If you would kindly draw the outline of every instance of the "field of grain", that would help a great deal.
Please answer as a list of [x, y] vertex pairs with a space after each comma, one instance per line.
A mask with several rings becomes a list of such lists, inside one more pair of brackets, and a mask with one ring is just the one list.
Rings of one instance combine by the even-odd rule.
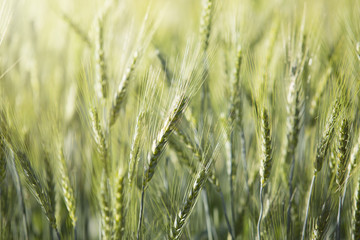
[[283, 0], [64, 0], [0, 0], [0, 239], [80, 239], [192, 239], [196, 240], [275, 239], [360, 239], [360, 136], [360, 2], [352, 0], [287, 1]]

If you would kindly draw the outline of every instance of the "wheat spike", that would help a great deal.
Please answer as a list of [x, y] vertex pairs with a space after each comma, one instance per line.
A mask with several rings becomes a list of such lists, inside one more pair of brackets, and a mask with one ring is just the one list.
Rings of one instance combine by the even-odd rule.
[[290, 84], [288, 98], [288, 103], [287, 110], [288, 114], [287, 121], [287, 133], [285, 149], [285, 163], [290, 164], [290, 162], [293, 156], [298, 142], [298, 138], [300, 127], [300, 89], [298, 89], [298, 87], [296, 83], [296, 76], [292, 76], [292, 80]]
[[121, 106], [124, 101], [126, 94], [128, 85], [138, 59], [138, 52], [135, 52], [132, 58], [130, 65], [126, 69], [121, 82], [115, 95], [110, 113], [110, 126], [111, 126], [116, 122]]
[[104, 22], [103, 17], [105, 17], [101, 14], [100, 14], [97, 19], [97, 23], [96, 28], [97, 32], [96, 45], [95, 52], [96, 70], [96, 74], [97, 84], [99, 84], [101, 90], [100, 92], [100, 96], [105, 99], [107, 98], [108, 94], [108, 80], [106, 64], [104, 49], [104, 32], [103, 28]]
[[326, 228], [330, 218], [331, 209], [330, 208], [330, 200], [327, 200], [322, 206], [321, 213], [319, 217], [317, 218], [315, 227], [313, 230], [312, 240], [319, 240], [324, 239], [324, 236], [326, 232]]
[[203, 4], [203, 9], [201, 17], [200, 27], [200, 31], [202, 47], [204, 52], [206, 52], [209, 44], [209, 39], [211, 31], [212, 10], [213, 6], [213, 0], [205, 0]]
[[110, 240], [111, 238], [112, 225], [111, 222], [112, 218], [111, 209], [111, 199], [110, 197], [111, 195], [109, 183], [109, 180], [106, 174], [105, 170], [103, 170], [102, 178], [101, 183], [100, 203], [101, 209], [101, 231], [102, 239], [106, 240]]
[[340, 111], [340, 107], [341, 105], [339, 100], [337, 99], [333, 105], [332, 113], [326, 123], [325, 129], [323, 133], [317, 146], [316, 157], [316, 159], [314, 163], [315, 170], [315, 174], [321, 170], [323, 163], [323, 162], [328, 151], [331, 140], [333, 136], [334, 131], [334, 127]]
[[231, 123], [235, 122], [238, 127], [241, 127], [242, 113], [241, 89], [240, 86], [240, 73], [242, 62], [242, 56], [241, 47], [238, 47], [236, 59], [235, 63], [235, 67], [233, 75], [234, 80], [232, 88], [231, 104], [230, 109], [230, 119]]
[[120, 172], [118, 173], [117, 179], [115, 197], [115, 209], [114, 220], [115, 218], [114, 225], [114, 240], [123, 239], [125, 226], [125, 186], [124, 182], [125, 178], [125, 174]]
[[65, 202], [66, 207], [69, 213], [70, 218], [74, 229], [76, 228], [76, 220], [77, 222], [76, 215], [76, 206], [74, 194], [73, 190], [71, 186], [69, 177], [68, 176], [68, 169], [65, 160], [63, 149], [60, 149], [59, 155], [60, 173], [60, 177], [61, 179], [60, 184]]
[[188, 98], [180, 95], [175, 99], [173, 107], [172, 106], [171, 111], [166, 120], [157, 137], [153, 143], [151, 151], [148, 155], [148, 165], [145, 169], [142, 185], [142, 190], [140, 208], [138, 229], [137, 232], [137, 239], [140, 239], [142, 219], [143, 218], [144, 204], [145, 192], [147, 185], [151, 180], [153, 176], [161, 155], [164, 150], [170, 135], [174, 130], [176, 124], [181, 117], [185, 109], [187, 104]]
[[310, 108], [309, 112], [312, 125], [313, 124], [315, 124], [316, 115], [318, 111], [320, 99], [324, 94], [325, 88], [328, 81], [331, 73], [332, 73], [332, 70], [330, 66], [320, 81], [319, 85], [316, 89], [315, 95], [311, 101]]
[[128, 174], [128, 180], [130, 185], [132, 184], [133, 180], [134, 177], [136, 173], [137, 163], [139, 159], [140, 146], [140, 142], [142, 134], [142, 130], [144, 114], [142, 111], [137, 117], [133, 139], [131, 146], [130, 153], [129, 167]]
[[90, 118], [94, 135], [94, 139], [96, 144], [97, 150], [99, 154], [102, 165], [103, 163], [103, 168], [104, 168], [107, 175], [109, 175], [110, 170], [108, 164], [108, 147], [103, 130], [100, 124], [98, 113], [96, 108], [92, 107], [90, 111]]
[[157, 139], [153, 143], [151, 152], [148, 157], [148, 166], [145, 171], [143, 183], [143, 186], [146, 186], [147, 184], [152, 178], [157, 165], [161, 154], [164, 150], [169, 136], [173, 131], [176, 124], [180, 118], [185, 109], [187, 102], [187, 97], [179, 96], [175, 103], [170, 114], [167, 118], [162, 128], [159, 133]]
[[180, 238], [182, 234], [183, 228], [189, 217], [197, 201], [198, 196], [203, 186], [206, 181], [207, 177], [206, 169], [205, 168], [200, 171], [196, 177], [193, 185], [190, 191], [183, 207], [178, 213], [175, 218], [173, 225], [170, 230], [170, 232], [168, 238], [173, 240], [180, 239]]
[[260, 212], [258, 220], [257, 229], [257, 236], [258, 240], [261, 240], [261, 224], [263, 213], [263, 190], [270, 176], [272, 165], [272, 149], [271, 136], [269, 124], [269, 117], [266, 109], [264, 107], [261, 112], [260, 127], [261, 149], [261, 160], [260, 175], [261, 179], [260, 192]]
[[49, 154], [47, 153], [45, 153], [45, 158], [44, 158], [46, 177], [46, 183], [49, 194], [50, 201], [52, 205], [55, 209], [55, 185], [53, 177], [54, 176], [52, 166], [49, 158]]
[[269, 123], [269, 117], [266, 109], [263, 109], [263, 110], [261, 114], [260, 135], [261, 139], [261, 165], [260, 172], [261, 180], [261, 184], [263, 187], [266, 183], [270, 175], [272, 164], [272, 147]]
[[36, 173], [32, 167], [27, 155], [19, 151], [16, 154], [16, 155], [18, 159], [23, 173], [24, 173], [26, 182], [29, 187], [30, 190], [33, 195], [42, 208], [42, 209], [50, 223], [52, 227], [56, 230], [57, 230], [56, 221], [54, 213], [54, 208], [51, 204], [50, 197], [49, 199], [48, 193], [41, 183], [39, 178]]
[[90, 40], [88, 36], [79, 26], [79, 25], [74, 22], [66, 13], [62, 13], [61, 15], [64, 20], [74, 31], [88, 46], [90, 46], [92, 45]]
[[347, 161], [348, 152], [349, 132], [349, 123], [347, 119], [343, 119], [341, 124], [340, 133], [337, 151], [337, 163], [336, 178], [336, 182], [340, 190], [340, 188], [342, 188], [345, 178], [346, 169], [348, 160]]

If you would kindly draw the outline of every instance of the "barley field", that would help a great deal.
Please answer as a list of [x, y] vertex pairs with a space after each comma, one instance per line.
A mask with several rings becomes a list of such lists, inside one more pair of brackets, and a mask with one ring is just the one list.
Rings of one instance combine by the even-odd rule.
[[196, 240], [275, 239], [360, 239], [360, 50], [360, 2], [355, 0], [293, 0], [89, 0], [0, 0], [0, 239], [50, 239], [117, 239], [192, 239]]

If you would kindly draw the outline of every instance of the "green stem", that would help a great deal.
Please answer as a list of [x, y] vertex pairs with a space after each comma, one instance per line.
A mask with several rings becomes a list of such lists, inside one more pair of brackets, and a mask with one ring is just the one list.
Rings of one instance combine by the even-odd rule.
[[302, 233], [302, 238], [300, 239], [304, 240], [305, 238], [306, 229], [308, 218], [310, 205], [312, 193], [314, 185], [316, 175], [314, 174], [311, 182], [309, 196], [306, 209], [306, 214], [304, 223]]

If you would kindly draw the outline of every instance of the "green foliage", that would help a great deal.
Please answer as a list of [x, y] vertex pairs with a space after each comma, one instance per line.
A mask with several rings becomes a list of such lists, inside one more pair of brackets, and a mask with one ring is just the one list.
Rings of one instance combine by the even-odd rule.
[[50, 0], [16, 1], [4, 0], [0, 4], [0, 239], [99, 239], [220, 239], [358, 239], [359, 234], [360, 98], [360, 47], [359, 2], [351, 0], [305, 1], [226, 0], [156, 0], [58, 1]]

